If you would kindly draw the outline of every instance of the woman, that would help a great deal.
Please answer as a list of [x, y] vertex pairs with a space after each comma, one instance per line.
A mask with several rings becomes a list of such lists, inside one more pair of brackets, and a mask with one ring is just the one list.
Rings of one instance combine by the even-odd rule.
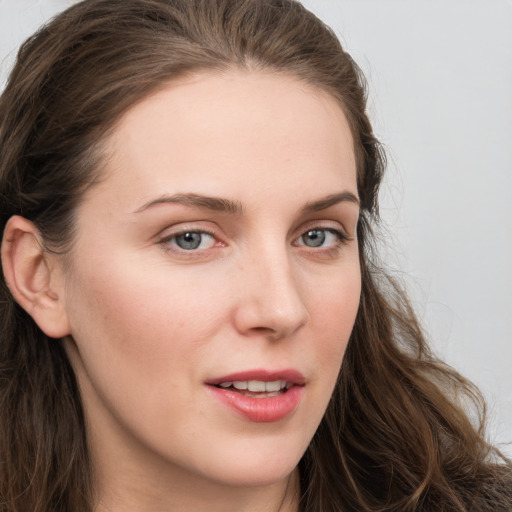
[[377, 265], [372, 249], [372, 226], [377, 220], [377, 192], [384, 168], [382, 154], [365, 113], [364, 82], [356, 66], [327, 27], [296, 3], [288, 0], [86, 0], [59, 16], [24, 45], [0, 103], [2, 241], [1, 442], [1, 511], [220, 510], [224, 511], [509, 510], [512, 503], [511, 464], [484, 441], [482, 429], [473, 427], [464, 410], [469, 405], [480, 407], [481, 397], [464, 379], [431, 356], [406, 298]]

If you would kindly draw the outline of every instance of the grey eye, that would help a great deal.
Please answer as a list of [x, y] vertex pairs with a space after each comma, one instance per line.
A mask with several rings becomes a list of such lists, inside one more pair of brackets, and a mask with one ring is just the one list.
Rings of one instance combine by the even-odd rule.
[[309, 247], [318, 247], [322, 246], [325, 242], [326, 238], [326, 231], [324, 230], [315, 229], [306, 232], [301, 236], [301, 240], [303, 244]]
[[203, 242], [203, 238], [204, 234], [199, 232], [187, 232], [174, 237], [175, 243], [178, 247], [184, 250], [194, 250], [200, 247], [201, 243]]
[[204, 231], [199, 230], [197, 231], [186, 231], [169, 236], [163, 239], [161, 243], [177, 251], [184, 251], [188, 252], [199, 251], [210, 249], [216, 245], [217, 241], [214, 235]]

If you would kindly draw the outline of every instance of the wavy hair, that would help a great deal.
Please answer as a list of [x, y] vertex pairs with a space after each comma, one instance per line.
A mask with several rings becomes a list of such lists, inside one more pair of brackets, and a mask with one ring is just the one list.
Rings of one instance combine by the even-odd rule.
[[[23, 44], [0, 102], [0, 224], [3, 228], [11, 215], [20, 215], [36, 223], [48, 250], [66, 252], [74, 240], [75, 210], [85, 190], [101, 178], [102, 142], [128, 108], [175, 79], [192, 72], [238, 68], [289, 74], [330, 94], [339, 101], [352, 129], [357, 163], [357, 180], [362, 209], [358, 231], [362, 284], [361, 304], [332, 399], [321, 423], [300, 463], [301, 512], [400, 511], [504, 511], [512, 509], [512, 465], [484, 438], [484, 403], [478, 391], [465, 379], [431, 355], [418, 322], [400, 286], [387, 277], [376, 256], [373, 229], [378, 223], [377, 193], [384, 169], [384, 155], [367, 116], [364, 77], [331, 30], [295, 0], [84, 0], [55, 18]], [[91, 512], [94, 507], [94, 485], [81, 400], [74, 373], [59, 340], [47, 337], [12, 297], [2, 277], [0, 287], [0, 512]], [[468, 407], [477, 415], [475, 425], [469, 418]]]

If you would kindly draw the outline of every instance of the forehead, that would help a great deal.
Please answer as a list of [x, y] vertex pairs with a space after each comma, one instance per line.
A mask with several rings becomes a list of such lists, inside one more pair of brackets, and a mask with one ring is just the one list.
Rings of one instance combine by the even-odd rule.
[[[221, 74], [205, 73], [181, 79], [166, 86], [132, 107], [117, 123], [107, 143], [110, 158], [106, 168], [107, 177], [101, 185], [115, 188], [117, 198], [124, 196], [141, 201], [149, 194], [192, 191], [212, 195], [247, 194], [252, 183], [254, 190], [267, 186], [267, 191], [284, 185], [292, 194], [294, 188], [306, 186], [317, 178], [325, 183], [325, 190], [318, 190], [320, 195], [344, 180], [355, 188], [355, 160], [351, 132], [340, 105], [332, 96], [293, 77], [271, 73], [238, 71]], [[224, 190], [227, 181], [231, 190]]]

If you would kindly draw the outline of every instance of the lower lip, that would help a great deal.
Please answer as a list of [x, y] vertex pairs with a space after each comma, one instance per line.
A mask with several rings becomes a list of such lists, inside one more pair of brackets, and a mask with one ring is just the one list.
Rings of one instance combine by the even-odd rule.
[[295, 385], [282, 394], [277, 396], [265, 398], [257, 398], [246, 396], [241, 393], [228, 389], [219, 388], [214, 386], [207, 386], [211, 391], [220, 401], [246, 418], [253, 422], [276, 422], [281, 420], [292, 414], [298, 406], [302, 398], [304, 390], [304, 386]]

